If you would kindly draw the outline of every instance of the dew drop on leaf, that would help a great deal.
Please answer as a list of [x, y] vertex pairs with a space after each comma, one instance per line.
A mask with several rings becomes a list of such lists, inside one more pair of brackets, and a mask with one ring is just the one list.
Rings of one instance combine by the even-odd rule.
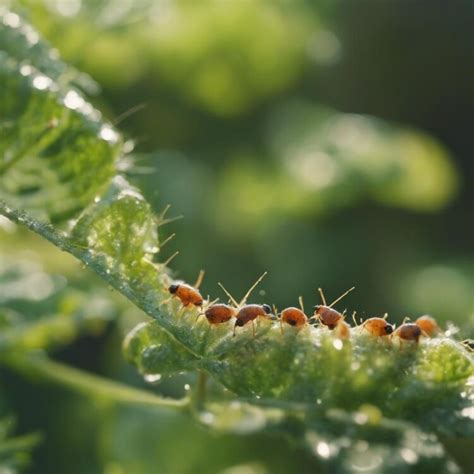
[[147, 374], [145, 375], [144, 376], [144, 380], [148, 383], [155, 384], [159, 382], [161, 380], [162, 376], [161, 374]]

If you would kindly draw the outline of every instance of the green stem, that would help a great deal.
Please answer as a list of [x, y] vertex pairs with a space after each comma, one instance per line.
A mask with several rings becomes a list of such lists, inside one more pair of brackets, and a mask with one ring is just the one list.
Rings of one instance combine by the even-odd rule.
[[199, 412], [204, 406], [206, 400], [207, 384], [207, 373], [201, 370], [199, 370], [197, 376], [196, 384], [193, 391], [192, 402], [193, 408]]
[[42, 378], [60, 384], [85, 395], [91, 397], [117, 403], [133, 404], [160, 407], [161, 408], [186, 409], [190, 401], [186, 398], [178, 400], [164, 398], [145, 391], [127, 386], [58, 362], [53, 361], [42, 355], [12, 354], [1, 357], [0, 363], [20, 373], [29, 378]]

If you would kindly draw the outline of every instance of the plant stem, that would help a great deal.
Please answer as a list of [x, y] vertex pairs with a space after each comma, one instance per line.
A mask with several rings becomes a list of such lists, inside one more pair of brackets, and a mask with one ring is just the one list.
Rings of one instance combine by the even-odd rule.
[[196, 383], [192, 398], [193, 408], [198, 411], [202, 409], [204, 406], [206, 398], [207, 384], [207, 373], [202, 370], [198, 371]]
[[30, 378], [42, 378], [62, 385], [92, 398], [118, 403], [152, 406], [163, 408], [186, 409], [190, 403], [188, 398], [177, 400], [164, 398], [142, 390], [130, 387], [114, 381], [108, 380], [100, 376], [91, 374], [65, 364], [53, 361], [43, 355], [21, 354], [12, 353], [1, 357], [0, 363]]

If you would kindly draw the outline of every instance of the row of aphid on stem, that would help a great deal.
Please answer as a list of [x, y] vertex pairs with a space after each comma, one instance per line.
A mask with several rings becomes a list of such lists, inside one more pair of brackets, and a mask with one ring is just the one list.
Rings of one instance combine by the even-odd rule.
[[[255, 327], [254, 323], [257, 318], [265, 318], [279, 321], [282, 334], [286, 325], [301, 329], [309, 325], [318, 324], [334, 332], [339, 339], [347, 339], [350, 335], [350, 326], [345, 320], [345, 312], [341, 313], [332, 307], [354, 289], [354, 287], [344, 293], [328, 305], [321, 287], [318, 289], [323, 303], [314, 307], [314, 315], [308, 316], [305, 312], [302, 297], [299, 298], [300, 307], [288, 307], [279, 312], [275, 306], [271, 307], [267, 304], [246, 304], [250, 294], [265, 276], [266, 272], [252, 285], [241, 301], [237, 302], [221, 283], [218, 283], [229, 299], [229, 304], [217, 303], [218, 300], [210, 301], [205, 301], [198, 289], [205, 274], [201, 271], [197, 280], [193, 286], [180, 281], [172, 283], [168, 289], [172, 297], [176, 297], [180, 300], [183, 309], [192, 306], [196, 307], [202, 310], [196, 317], [204, 316], [211, 325], [226, 323], [235, 318], [233, 334], [235, 336], [237, 327], [242, 327], [251, 322], [254, 335], [255, 335]], [[436, 322], [431, 316], [421, 316], [414, 323], [405, 321], [397, 328], [386, 320], [387, 316], [370, 318], [357, 324], [354, 311], [352, 318], [358, 329], [376, 337], [397, 337], [401, 341], [411, 341], [417, 343], [421, 336], [432, 337], [440, 330]]]

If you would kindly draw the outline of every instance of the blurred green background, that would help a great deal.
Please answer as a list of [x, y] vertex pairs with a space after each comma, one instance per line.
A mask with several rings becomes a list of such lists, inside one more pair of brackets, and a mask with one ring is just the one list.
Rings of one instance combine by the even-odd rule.
[[[262, 271], [269, 270], [258, 297], [278, 306], [294, 305], [301, 293], [308, 307], [318, 303], [316, 288], [322, 286], [331, 300], [353, 285], [357, 289], [341, 304], [365, 317], [389, 313], [392, 321], [429, 312], [444, 325], [452, 320], [466, 337], [473, 336], [474, 288], [473, 148], [472, 119], [474, 111], [473, 50], [474, 13], [471, 1], [310, 1], [43, 0], [10, 0], [5, 3], [26, 17], [58, 49], [65, 60], [94, 79], [97, 87], [84, 80], [96, 106], [128, 136], [131, 154], [123, 166], [130, 180], [141, 189], [158, 212], [171, 203], [171, 214], [185, 217], [161, 229], [163, 238], [176, 231], [176, 238], [165, 248], [169, 255], [179, 248], [180, 255], [173, 263], [177, 276], [193, 282], [200, 268], [206, 269], [203, 293], [221, 297], [217, 284], [220, 280], [239, 298]], [[283, 441], [210, 436], [181, 417], [91, 406], [86, 400], [40, 385], [33, 407], [25, 380], [11, 373], [8, 388], [22, 428], [44, 430], [47, 437], [35, 455], [35, 472], [71, 472], [84, 473], [219, 472], [244, 463], [241, 473], [287, 472], [298, 465], [299, 472], [314, 472], [302, 453], [287, 446], [275, 457], [275, 445]], [[101, 337], [87, 336], [58, 354], [59, 358], [98, 372], [139, 385], [145, 384], [121, 361], [120, 346], [122, 334], [141, 317], [124, 303], [123, 316]], [[1, 220], [1, 256], [41, 264], [47, 271], [63, 275], [85, 289], [102, 285], [71, 260], [32, 236]], [[183, 379], [163, 382], [155, 388], [166, 394], [179, 394]]]

